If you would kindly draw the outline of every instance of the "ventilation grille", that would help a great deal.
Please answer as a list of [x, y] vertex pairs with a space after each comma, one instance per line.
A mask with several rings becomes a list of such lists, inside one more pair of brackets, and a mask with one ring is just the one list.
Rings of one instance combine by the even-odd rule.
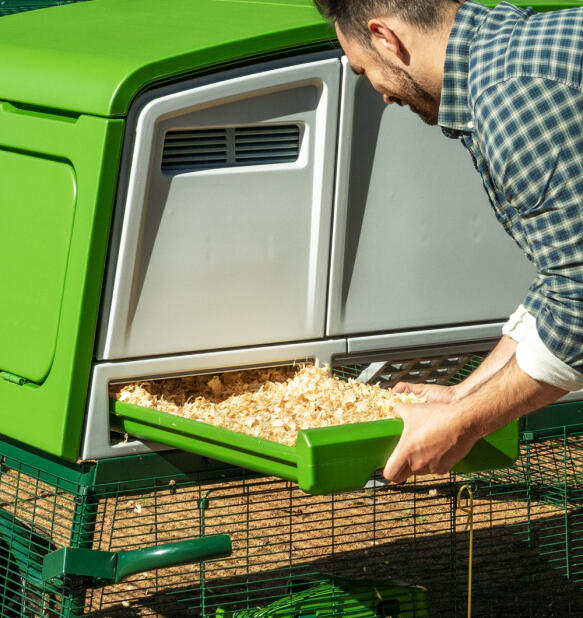
[[162, 163], [162, 172], [173, 174], [209, 169], [294, 162], [298, 159], [300, 147], [300, 127], [294, 123], [287, 125], [269, 125], [172, 131], [168, 132], [165, 139]]
[[186, 171], [228, 166], [227, 129], [205, 129], [203, 130], [175, 131], [167, 133], [164, 146], [162, 168], [163, 172], [177, 173]]
[[[385, 362], [370, 363], [360, 363], [352, 365], [342, 365], [333, 368], [333, 374], [343, 378], [357, 378], [367, 375], [365, 382], [377, 383], [384, 388], [389, 388], [401, 381], [416, 383], [451, 385], [460, 382], [476, 368], [488, 354], [490, 350], [484, 350], [473, 352], [465, 352], [422, 356], [402, 359], [394, 358]], [[369, 371], [369, 366], [373, 371]]]
[[169, 131], [164, 142], [164, 153], [162, 157], [162, 171], [169, 174], [175, 174], [226, 167], [238, 167], [248, 165], [270, 165], [274, 163], [290, 163], [297, 160], [300, 152], [300, 127], [295, 123], [285, 125], [265, 125], [250, 127], [241, 127], [206, 129], [190, 129], [182, 131]]

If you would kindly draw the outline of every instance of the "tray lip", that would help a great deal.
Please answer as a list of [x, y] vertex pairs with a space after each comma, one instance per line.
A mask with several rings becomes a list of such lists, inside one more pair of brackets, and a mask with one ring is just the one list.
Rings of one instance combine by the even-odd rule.
[[[296, 444], [292, 446], [203, 422], [178, 416], [168, 412], [117, 400], [110, 399], [110, 411], [114, 416], [148, 424], [164, 430], [222, 443], [237, 450], [264, 454], [266, 445], [272, 452], [270, 457], [297, 464], [299, 447], [303, 450], [307, 444], [311, 449], [331, 442], [325, 438], [350, 438], [346, 441], [364, 440], [389, 436], [402, 433], [403, 421], [398, 417], [319, 427], [298, 430]], [[504, 442], [515, 440], [518, 428], [518, 421], [514, 420], [481, 439], [489, 442], [493, 434]]]
[[196, 438], [200, 438], [225, 445], [236, 451], [245, 452], [259, 453], [267, 459], [277, 459], [286, 463], [298, 464], [294, 447], [231, 430], [195, 420], [174, 415], [170, 413], [125, 402], [110, 399], [110, 411], [114, 416], [149, 425], [164, 431], [183, 434]]
[[[196, 420], [186, 418], [167, 412], [118, 400], [110, 399], [110, 411], [114, 416], [158, 426], [162, 430], [172, 431], [227, 444], [235, 450], [265, 453], [265, 445], [273, 452], [272, 457], [283, 461], [297, 463], [298, 459], [297, 452], [299, 443], [315, 446], [322, 441], [317, 438], [332, 437], [350, 437], [353, 442], [355, 429], [364, 439], [385, 435], [376, 431], [381, 427], [390, 430], [397, 429], [400, 434], [403, 426], [401, 418], [390, 418], [304, 429], [300, 429], [297, 433], [298, 438], [294, 447], [265, 438], [261, 438]], [[228, 439], [239, 441], [237, 445]], [[163, 415], [160, 420], [159, 415]]]

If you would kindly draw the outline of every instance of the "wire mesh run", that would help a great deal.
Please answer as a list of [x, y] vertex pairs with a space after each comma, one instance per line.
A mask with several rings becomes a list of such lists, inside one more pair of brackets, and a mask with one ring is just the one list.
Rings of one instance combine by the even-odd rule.
[[[449, 477], [423, 477], [399, 486], [372, 483], [369, 489], [327, 496], [308, 496], [290, 482], [260, 476], [179, 453], [129, 457], [94, 464], [83, 474], [69, 480], [38, 457], [31, 466], [27, 452], [4, 459], [0, 477], [0, 579], [2, 616], [182, 616], [235, 617], [300, 615], [308, 610], [319, 616], [465, 616], [467, 602], [469, 533], [465, 528], [467, 515], [456, 508], [456, 496], [461, 484], [469, 484], [474, 494], [473, 616], [579, 616], [582, 612], [580, 478], [583, 455], [583, 435], [571, 433], [539, 441], [524, 441], [522, 458], [512, 470], [463, 478]], [[70, 577], [45, 583], [42, 578], [42, 565], [48, 553], [65, 546], [117, 552], [216, 534], [230, 534], [234, 552], [228, 558], [138, 573], [115, 584], [95, 578]]]
[[[410, 585], [399, 585], [401, 611], [420, 616], [426, 616], [426, 592], [408, 580], [416, 577], [415, 563], [427, 559], [440, 566], [429, 579], [442, 581], [435, 589], [447, 586], [450, 557], [450, 497], [453, 487], [448, 477], [412, 484], [407, 492], [376, 488], [332, 496], [308, 496], [291, 483], [273, 478], [237, 478], [222, 482], [203, 482], [196, 486], [177, 482], [161, 495], [149, 493], [138, 496], [111, 495], [104, 500], [96, 525], [98, 548], [132, 548], [154, 542], [165, 542], [182, 537], [228, 532], [233, 542], [233, 553], [229, 558], [204, 564], [138, 575], [120, 584], [87, 592], [87, 608], [94, 616], [126, 616], [130, 607], [139, 616], [164, 615], [249, 615], [261, 608], [282, 612], [300, 599], [312, 603], [311, 592], [323, 602], [319, 615], [376, 616], [374, 607], [382, 600], [389, 602], [393, 579]], [[387, 543], [396, 538], [409, 549], [392, 556], [386, 553]], [[349, 595], [356, 588], [360, 597], [369, 597], [362, 602], [341, 603], [344, 591]], [[446, 545], [446, 552], [431, 539], [436, 533]]]
[[[465, 530], [466, 516], [456, 508], [456, 496], [461, 484], [469, 482], [474, 494], [473, 616], [579, 616], [583, 592], [574, 565], [578, 560], [581, 535], [576, 509], [550, 502], [531, 488], [532, 475], [519, 481], [513, 476], [536, 461], [540, 474], [553, 478], [559, 453], [547, 442], [523, 445], [525, 457], [510, 475], [478, 475], [474, 478], [423, 477], [401, 486], [375, 486], [363, 491], [316, 497], [301, 492], [291, 483], [271, 478], [234, 477], [217, 482], [215, 477], [199, 478], [197, 484], [164, 481], [168, 486], [161, 492], [136, 495], [113, 494], [101, 498], [101, 510], [96, 523], [96, 548], [132, 547], [194, 535], [229, 532], [233, 543], [233, 555], [223, 560], [134, 576], [121, 584], [88, 590], [85, 610], [95, 616], [149, 616], [254, 616], [287, 615], [309, 592], [322, 593], [322, 586], [328, 586], [325, 604], [317, 616], [378, 616], [377, 608], [341, 607], [341, 593], [330, 594], [330, 586], [349, 581], [352, 587], [365, 587], [371, 597], [396, 581], [408, 591], [418, 590], [421, 596], [410, 595], [400, 610], [412, 616], [464, 616], [467, 607], [469, 533]], [[583, 454], [579, 436], [571, 436], [568, 443], [575, 463]], [[554, 485], [558, 491], [564, 478], [555, 476]]]
[[[522, 432], [521, 457], [511, 469], [485, 474], [417, 478], [402, 485], [385, 485], [378, 476], [362, 490], [315, 497], [301, 492], [294, 483], [254, 473], [179, 451], [102, 460], [77, 466], [49, 459], [7, 442], [0, 442], [0, 616], [100, 617], [183, 616], [239, 618], [266, 616], [445, 616], [466, 616], [470, 583], [473, 616], [583, 616], [583, 529], [581, 520], [583, 491], [583, 425], [547, 427], [539, 421], [540, 429]], [[207, 537], [218, 534], [230, 536], [233, 551], [229, 557], [139, 572], [116, 583], [90, 572], [47, 578], [42, 573], [48, 557], [65, 547], [112, 554]], [[433, 380], [438, 369], [440, 383], [456, 383], [474, 370], [488, 351], [462, 350], [389, 359], [378, 376], [388, 385], [402, 379]], [[461, 486], [468, 485], [473, 495], [473, 574], [470, 582], [468, 514], [457, 507], [456, 499]], [[357, 377], [374, 361], [361, 359], [332, 369], [338, 376]]]
[[44, 557], [58, 546], [68, 545], [74, 536], [75, 518], [75, 497], [68, 482], [59, 476], [31, 467], [21, 460], [2, 456], [0, 460], [0, 616], [10, 618], [25, 616], [68, 616], [70, 607], [62, 586], [42, 583], [42, 562]]

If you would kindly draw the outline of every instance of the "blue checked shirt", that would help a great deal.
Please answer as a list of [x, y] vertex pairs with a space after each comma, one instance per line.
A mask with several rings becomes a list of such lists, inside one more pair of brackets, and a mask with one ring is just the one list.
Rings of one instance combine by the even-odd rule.
[[468, 0], [459, 9], [448, 43], [438, 123], [447, 136], [460, 139], [471, 154], [498, 220], [535, 265], [538, 273], [522, 303], [536, 321], [536, 330], [546, 349], [582, 378], [583, 366], [583, 8], [537, 13], [503, 2], [492, 10]]

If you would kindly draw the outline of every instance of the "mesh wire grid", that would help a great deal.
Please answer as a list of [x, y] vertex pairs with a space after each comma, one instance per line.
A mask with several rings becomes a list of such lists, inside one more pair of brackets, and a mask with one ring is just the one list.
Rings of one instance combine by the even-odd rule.
[[[490, 349], [485, 349], [478, 351], [466, 352], [462, 351], [437, 354], [428, 353], [421, 355], [417, 354], [412, 357], [396, 355], [392, 359], [387, 361], [384, 367], [373, 381], [384, 388], [392, 387], [399, 381], [418, 383], [422, 382], [430, 384], [454, 384], [460, 382], [466, 377], [480, 364]], [[352, 378], [358, 378], [370, 363], [362, 361], [351, 364], [345, 364], [332, 368], [334, 374], [345, 379]]]
[[[583, 455], [581, 435], [566, 435], [564, 459], [551, 440], [522, 444], [524, 456], [511, 472], [462, 478], [425, 476], [401, 486], [383, 486], [328, 496], [310, 496], [298, 490], [294, 483], [254, 475], [228, 466], [205, 471], [140, 476], [131, 472], [148, 460], [110, 462], [120, 480], [65, 488], [58, 476], [52, 484], [42, 469], [35, 473], [30, 466], [5, 465], [0, 482], [3, 518], [7, 517], [12, 526], [2, 525], [2, 616], [234, 616], [303, 615], [290, 610], [294, 602], [310, 596], [310, 587], [323, 597], [317, 616], [383, 616], [355, 600], [342, 606], [340, 589], [316, 590], [318, 585], [350, 581], [351, 586], [363, 585], [370, 593], [365, 601], [372, 602], [391, 580], [428, 589], [425, 595], [400, 603], [401, 615], [426, 616], [425, 596], [432, 616], [464, 616], [466, 611], [468, 548], [467, 516], [456, 508], [456, 496], [461, 483], [469, 483], [474, 492], [473, 616], [578, 616], [581, 610], [580, 562], [582, 538], [578, 503], [550, 501], [533, 489], [537, 473], [556, 493], [566, 496], [564, 477], [555, 474], [565, 461], [576, 470]], [[48, 550], [69, 545], [112, 551], [138, 548], [216, 533], [229, 533], [233, 544], [232, 556], [220, 560], [144, 572], [112, 585], [73, 579], [44, 585], [39, 579], [40, 565]]]
[[[580, 517], [583, 432], [559, 427], [539, 439], [531, 434], [523, 436], [521, 457], [513, 469], [487, 474], [418, 478], [401, 486], [374, 485], [370, 489], [327, 496], [308, 496], [288, 481], [265, 477], [182, 453], [128, 457], [85, 466], [90, 471], [101, 466], [110, 471], [104, 476], [74, 474], [21, 448], [2, 458], [0, 468], [0, 606], [2, 616], [200, 616], [247, 617], [271, 616], [428, 616], [466, 616], [468, 549], [467, 515], [456, 507], [456, 496], [461, 484], [469, 484], [474, 494], [473, 616], [583, 616], [581, 580], [582, 532]], [[70, 577], [47, 583], [40, 576], [43, 559], [52, 550], [67, 546], [109, 551], [130, 550], [218, 533], [231, 535], [233, 554], [224, 559], [139, 573], [116, 584]], [[460, 379], [480, 361], [480, 355], [471, 355], [448, 374], [448, 381]], [[389, 602], [395, 592], [387, 588], [389, 582], [401, 583], [399, 602]], [[344, 377], [357, 375], [363, 368], [356, 365], [341, 367]], [[175, 456], [181, 462], [166, 472], [167, 462]], [[7, 446], [0, 441], [0, 456]]]
[[[450, 495], [453, 487], [449, 478], [417, 483], [406, 494], [389, 492], [374, 488], [365, 491], [317, 497], [304, 494], [292, 483], [272, 478], [239, 477], [217, 483], [216, 478], [202, 479], [196, 484], [168, 479], [170, 490], [133, 496], [111, 494], [103, 499], [96, 527], [99, 548], [136, 547], [143, 543], [162, 542], [206, 534], [229, 532], [233, 545], [233, 554], [227, 559], [157, 572], [155, 581], [150, 573], [137, 575], [117, 585], [88, 591], [86, 608], [96, 616], [125, 616], [130, 607], [137, 611], [136, 615], [217, 615], [248, 611], [244, 615], [290, 615], [289, 604], [318, 583], [350, 579], [352, 586], [359, 582], [371, 591], [369, 602], [375, 601], [375, 591], [384, 590], [388, 579], [413, 583], [415, 562], [430, 556], [434, 565], [442, 565], [433, 575], [447, 587], [450, 556]], [[318, 616], [381, 616], [357, 602], [340, 607], [341, 594], [328, 591]], [[420, 616], [426, 615], [422, 601], [413, 599], [401, 604], [401, 611]], [[394, 537], [409, 550], [392, 559], [385, 551], [386, 542]], [[447, 546], [445, 553], [429, 539], [434, 534], [441, 535]], [[268, 612], [270, 607], [279, 614], [259, 613], [259, 607]], [[117, 517], [106, 516], [117, 511]]]

